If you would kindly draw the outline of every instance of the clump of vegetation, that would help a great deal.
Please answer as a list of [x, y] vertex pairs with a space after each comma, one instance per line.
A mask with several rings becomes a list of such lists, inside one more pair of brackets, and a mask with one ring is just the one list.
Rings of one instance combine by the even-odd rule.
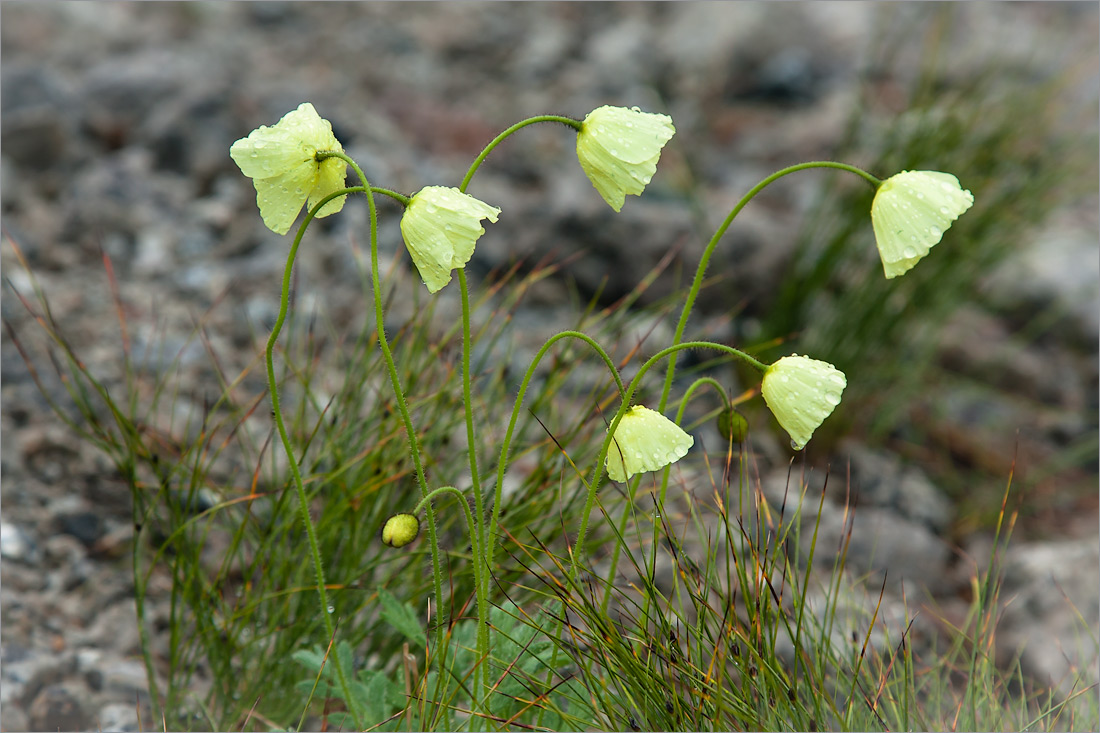
[[[288, 234], [304, 209], [287, 257], [279, 315], [249, 366], [225, 373], [200, 321], [192, 336], [207, 346], [218, 395], [180, 423], [172, 416], [180, 358], [168, 370], [148, 371], [123, 340], [124, 392], [107, 388], [87, 369], [51, 315], [46, 293], [18, 294], [50, 342], [47, 352], [71, 402], [50, 404], [74, 431], [107, 454], [133, 495], [135, 601], [155, 717], [169, 728], [299, 729], [309, 724], [356, 730], [482, 730], [1057, 729], [1095, 726], [1100, 717], [1091, 689], [1058, 698], [994, 663], [992, 644], [999, 605], [999, 554], [1015, 522], [1005, 494], [996, 518], [997, 552], [975, 584], [970, 614], [943, 649], [913, 643], [910, 628], [881, 619], [882, 589], [860, 588], [844, 570], [847, 547], [823, 549], [798, 519], [802, 505], [825, 501], [800, 482], [788, 487], [790, 503], [770, 504], [754, 475], [746, 421], [734, 408], [759, 394], [798, 452], [846, 399], [862, 398], [901, 372], [896, 347], [942, 298], [957, 304], [970, 281], [947, 271], [961, 251], [983, 265], [1001, 256], [992, 245], [1009, 198], [997, 171], [961, 157], [943, 158], [957, 176], [934, 169], [946, 138], [977, 155], [1002, 143], [981, 109], [954, 105], [950, 118], [934, 120], [919, 98], [913, 112], [872, 150], [886, 179], [846, 163], [819, 161], [795, 164], [766, 177], [735, 205], [706, 245], [690, 288], [669, 301], [682, 307], [671, 342], [643, 361], [617, 344], [634, 293], [617, 309], [586, 308], [542, 345], [517, 383], [506, 358], [517, 341], [509, 318], [529, 288], [554, 268], [501, 274], [491, 286], [471, 293], [464, 270], [482, 234], [504, 211], [467, 193], [481, 164], [499, 145], [530, 125], [553, 122], [575, 135], [579, 167], [616, 212], [650, 183], [675, 128], [668, 116], [605, 105], [579, 120], [553, 114], [522, 120], [489, 142], [458, 186], [428, 185], [410, 196], [372, 184], [309, 102], [232, 144], [230, 154], [256, 188], [259, 213], [269, 229]], [[815, 167], [850, 175], [868, 189], [836, 189], [837, 229], [805, 248], [775, 305], [774, 333], [800, 332], [804, 352], [764, 362], [764, 354], [690, 336], [690, 317], [715, 249], [743, 207], [768, 185]], [[350, 335], [292, 308], [293, 262], [314, 218], [336, 215], [358, 195], [369, 206], [369, 260], [362, 273], [364, 300], [373, 304], [373, 321]], [[378, 196], [403, 207], [399, 230], [427, 292], [404, 325], [387, 334], [384, 314], [392, 299], [414, 300], [392, 270], [383, 277], [378, 256]], [[677, 359], [687, 349], [737, 363], [760, 384], [732, 400], [716, 378], [700, 373], [675, 395]], [[156, 661], [146, 598], [156, 569], [172, 578], [166, 660]], [[726, 445], [706, 453], [683, 418], [690, 401], [710, 393]], [[868, 593], [867, 614], [839, 619], [840, 598]], [[461, 313], [443, 314], [435, 292], [457, 289]], [[831, 575], [812, 572], [814, 554], [836, 551]], [[883, 273], [871, 275], [853, 241], [874, 252]], [[827, 292], [831, 322], [808, 318]], [[50, 397], [36, 358], [23, 353], [32, 375]], [[584, 362], [598, 364], [603, 378], [575, 377]], [[887, 316], [882, 305], [900, 298], [908, 305]], [[912, 268], [935, 275], [910, 285]]]

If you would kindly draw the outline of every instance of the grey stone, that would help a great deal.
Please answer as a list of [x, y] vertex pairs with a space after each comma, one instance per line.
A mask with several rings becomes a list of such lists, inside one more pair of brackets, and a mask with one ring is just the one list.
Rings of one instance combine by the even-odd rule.
[[28, 717], [22, 708], [12, 705], [4, 705], [0, 707], [0, 728], [6, 731], [22, 731], [31, 729]]
[[[892, 510], [865, 506], [847, 510], [825, 503], [821, 512], [815, 563], [830, 569], [842, 551], [850, 530], [850, 541], [847, 546], [846, 569], [864, 578], [870, 587], [879, 587], [885, 580], [887, 589], [900, 590], [903, 583], [911, 598], [920, 590], [933, 594], [942, 593], [950, 588], [948, 569], [951, 554], [947, 545], [922, 524], [904, 519]], [[808, 538], [817, 518], [810, 512], [804, 512], [802, 519], [802, 536]]]
[[1067, 334], [1095, 344], [1100, 327], [1100, 265], [1096, 259], [1095, 223], [1089, 220], [1096, 215], [1090, 206], [1088, 212], [1061, 213], [1041, 232], [1036, 233], [1033, 246], [1027, 248], [998, 268], [990, 280], [991, 293], [996, 300], [1008, 304], [1017, 304], [1028, 298], [1042, 308], [1054, 303], [1071, 315], [1052, 324], [1051, 329], [1068, 330]]
[[1100, 548], [1093, 539], [1018, 544], [1009, 547], [1004, 558], [1004, 576], [1001, 599], [1005, 604], [997, 638], [998, 659], [1006, 663], [1018, 653], [1024, 674], [1044, 685], [1050, 685], [1064, 697], [1075, 691], [1100, 682], [1100, 650], [1095, 641], [1100, 630]]
[[850, 441], [841, 446], [840, 455], [850, 457], [851, 478], [856, 507], [869, 506], [895, 510], [900, 517], [922, 524], [934, 532], [939, 533], [945, 531], [952, 517], [952, 504], [920, 469], [914, 466], [903, 466], [897, 458]]
[[117, 703], [111, 703], [100, 709], [97, 718], [97, 728], [105, 733], [115, 732], [126, 733], [141, 730], [137, 707], [133, 704]]
[[29, 722], [32, 730], [64, 731], [86, 730], [90, 725], [85, 695], [72, 684], [57, 684], [42, 688], [29, 707]]
[[32, 564], [38, 561], [39, 551], [30, 533], [18, 525], [7, 522], [0, 522], [0, 557], [9, 560], [19, 561]]
[[103, 518], [96, 512], [88, 511], [60, 514], [56, 519], [57, 529], [61, 532], [72, 536], [79, 540], [86, 548], [92, 547], [104, 533], [105, 525]]
[[102, 670], [105, 689], [116, 694], [120, 694], [133, 700], [135, 695], [148, 695], [148, 680], [143, 662], [129, 659], [105, 663]]
[[4, 111], [3, 120], [0, 124], [0, 140], [5, 156], [22, 166], [35, 166], [39, 171], [63, 159], [68, 151], [67, 144], [71, 135], [72, 119], [67, 113], [72, 105], [72, 94], [64, 78], [51, 69], [38, 65], [5, 65], [0, 86], [0, 103]]
[[[904, 586], [909, 593], [925, 592], [935, 595], [949, 590], [954, 583], [949, 574], [950, 548], [937, 534], [946, 526], [950, 514], [948, 502], [917, 469], [903, 468], [897, 460], [850, 444], [846, 449], [851, 456], [851, 485], [859, 490], [856, 496], [847, 496], [843, 477], [848, 471], [833, 467], [827, 481], [825, 470], [788, 474], [787, 469], [777, 469], [763, 478], [761, 486], [773, 511], [782, 508], [785, 518], [799, 517], [802, 543], [799, 549], [803, 557], [809, 556], [811, 538], [816, 529], [815, 563], [822, 571], [831, 571], [847, 542], [846, 569], [877, 589], [886, 580], [886, 587], [896, 592]], [[827, 491], [825, 501], [821, 501], [821, 490]]]

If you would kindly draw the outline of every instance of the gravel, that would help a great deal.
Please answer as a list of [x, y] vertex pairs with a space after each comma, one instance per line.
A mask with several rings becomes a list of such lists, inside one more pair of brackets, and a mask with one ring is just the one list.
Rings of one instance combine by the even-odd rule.
[[[694, 242], [717, 226], [729, 203], [768, 173], [797, 160], [827, 158], [843, 132], [880, 9], [875, 4], [657, 3], [4, 3], [3, 7], [0, 154], [5, 320], [28, 347], [41, 343], [17, 296], [33, 292], [8, 240], [16, 243], [50, 298], [53, 316], [90, 369], [112, 390], [124, 389], [118, 359], [122, 337], [103, 262], [109, 256], [125, 304], [131, 353], [149, 375], [180, 369], [179, 411], [201, 409], [209, 377], [206, 351], [189, 333], [200, 314], [227, 370], [243, 368], [275, 314], [287, 240], [262, 228], [252, 189], [227, 156], [231, 142], [309, 99], [373, 181], [402, 191], [461, 178], [470, 159], [503, 125], [547, 111], [580, 117], [600, 104], [627, 104], [672, 114], [679, 132], [644, 198], [631, 197], [620, 217], [611, 213], [576, 166], [567, 134], [542, 128], [511, 141], [485, 165], [472, 192], [504, 209], [499, 232], [485, 236], [469, 269], [474, 281], [516, 260], [587, 250], [535, 291], [515, 319], [536, 345], [560, 323], [571, 277], [583, 296], [605, 284], [609, 301], [625, 293], [676, 244], [685, 245], [669, 270], [695, 266]], [[59, 422], [6, 331], [2, 340], [2, 456], [0, 726], [6, 730], [133, 730], [153, 728], [132, 598], [130, 496], [104, 457]], [[949, 327], [944, 359], [964, 371], [987, 375], [991, 352], [1012, 368], [996, 372], [1003, 401], [946, 394], [940, 402], [965, 433], [993, 427], [995, 456], [1012, 457], [1015, 425], [1032, 424], [1043, 438], [1070, 444], [1096, 431], [1098, 297], [1097, 220], [1094, 200], [1064, 203], [1033, 237], [1034, 245], [990, 282], [997, 298], [1029, 309], [1054, 306], [1070, 314], [1035, 343], [1019, 344], [1006, 324], [984, 314], [962, 314]], [[896, 608], [903, 585], [910, 603], [957, 603], [974, 569], [958, 558], [977, 556], [989, 537], [961, 530], [955, 503], [913, 462], [878, 446], [845, 443], [833, 455], [859, 492], [855, 520], [831, 490], [820, 513], [827, 546], [839, 542], [853, 520], [851, 570], [876, 582], [890, 578], [884, 608]], [[1041, 515], [1008, 553], [1006, 587], [1012, 596], [997, 647], [1006, 660], [1025, 642], [1024, 670], [1065, 692], [1069, 669], [1097, 682], [1097, 660], [1079, 641], [1076, 608], [1095, 637], [1100, 624], [1096, 502], [1044, 522]], [[1084, 89], [1096, 89], [1097, 10], [1090, 4], [968, 4], [956, 16], [965, 40], [952, 35], [943, 51], [957, 80], [995, 53], [1023, 76], [1057, 73], [1079, 58], [1091, 59]], [[773, 287], [819, 181], [793, 181], [750, 206], [729, 236], [738, 263], [730, 291], [749, 301]], [[323, 303], [334, 323], [353, 327], [362, 316], [356, 258], [366, 220], [363, 207], [352, 206], [313, 229], [298, 266], [300, 304]], [[769, 501], [780, 502], [788, 480], [785, 448], [765, 437], [755, 444]], [[729, 295], [709, 292], [700, 301], [700, 324], [728, 323]], [[689, 212], [677, 202], [677, 180], [689, 174], [704, 192], [706, 212]], [[1022, 413], [1010, 394], [1022, 384], [1032, 385], [1051, 408], [1038, 418]], [[47, 363], [34, 362], [49, 398], [68, 406], [67, 394]], [[382, 257], [399, 251], [395, 217], [382, 211]], [[894, 21], [930, 28], [927, 9], [898, 5]], [[822, 472], [811, 470], [804, 522], [816, 518]], [[157, 618], [167, 594], [155, 578], [149, 617]], [[858, 620], [867, 600], [855, 594], [842, 604]], [[671, 292], [670, 282], [659, 280], [645, 302]], [[398, 302], [389, 318], [407, 318]]]

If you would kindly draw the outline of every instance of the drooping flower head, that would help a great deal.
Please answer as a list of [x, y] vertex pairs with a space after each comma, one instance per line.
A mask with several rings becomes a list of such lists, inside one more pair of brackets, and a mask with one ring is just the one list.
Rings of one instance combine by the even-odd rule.
[[396, 548], [401, 548], [413, 542], [419, 534], [420, 524], [418, 516], [407, 513], [402, 513], [391, 516], [385, 523], [381, 533], [381, 538], [384, 544]]
[[[344, 151], [328, 121], [320, 117], [311, 103], [306, 102], [287, 114], [273, 126], [262, 126], [232, 145], [230, 155], [246, 176], [253, 179], [261, 215], [266, 226], [277, 233], [284, 234], [289, 230], [302, 207], [307, 201], [311, 208], [325, 196], [345, 187], [346, 163], [339, 158], [327, 158], [319, 162], [314, 155], [319, 151]], [[316, 215], [322, 217], [340, 212], [347, 196], [341, 196], [327, 203]]]
[[962, 189], [958, 179], [950, 174], [933, 171], [903, 171], [880, 183], [872, 204], [871, 218], [877, 244], [887, 279], [906, 273], [937, 244], [951, 224], [973, 204], [974, 198], [970, 191]]
[[792, 447], [800, 451], [810, 439], [815, 429], [819, 427], [841, 401], [841, 395], [846, 385], [845, 375], [829, 363], [802, 356], [785, 356], [769, 366], [764, 376], [761, 390], [765, 401], [780, 424], [792, 438]]
[[480, 222], [484, 217], [496, 223], [500, 210], [454, 188], [431, 186], [423, 189], [411, 198], [401, 219], [400, 228], [407, 248], [416, 267], [429, 291], [434, 294], [450, 282], [452, 269], [464, 267], [473, 254], [476, 241], [485, 231]]
[[663, 147], [673, 136], [675, 131], [671, 118], [663, 114], [643, 113], [636, 107], [630, 109], [603, 105], [587, 115], [577, 136], [577, 154], [582, 169], [605, 201], [617, 212], [621, 210], [627, 194], [639, 195], [652, 178]]
[[658, 470], [682, 458], [694, 442], [693, 438], [672, 421], [656, 411], [640, 406], [633, 406], [623, 416], [616, 429], [607, 454], [606, 465], [609, 476], [612, 480], [622, 482], [639, 473]]

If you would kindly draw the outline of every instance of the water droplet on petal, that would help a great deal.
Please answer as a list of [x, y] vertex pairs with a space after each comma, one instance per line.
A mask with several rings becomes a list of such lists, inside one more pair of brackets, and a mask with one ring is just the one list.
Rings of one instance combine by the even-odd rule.
[[805, 444], [800, 445], [796, 440], [792, 439], [790, 444], [792, 449], [797, 451], [801, 451]]

